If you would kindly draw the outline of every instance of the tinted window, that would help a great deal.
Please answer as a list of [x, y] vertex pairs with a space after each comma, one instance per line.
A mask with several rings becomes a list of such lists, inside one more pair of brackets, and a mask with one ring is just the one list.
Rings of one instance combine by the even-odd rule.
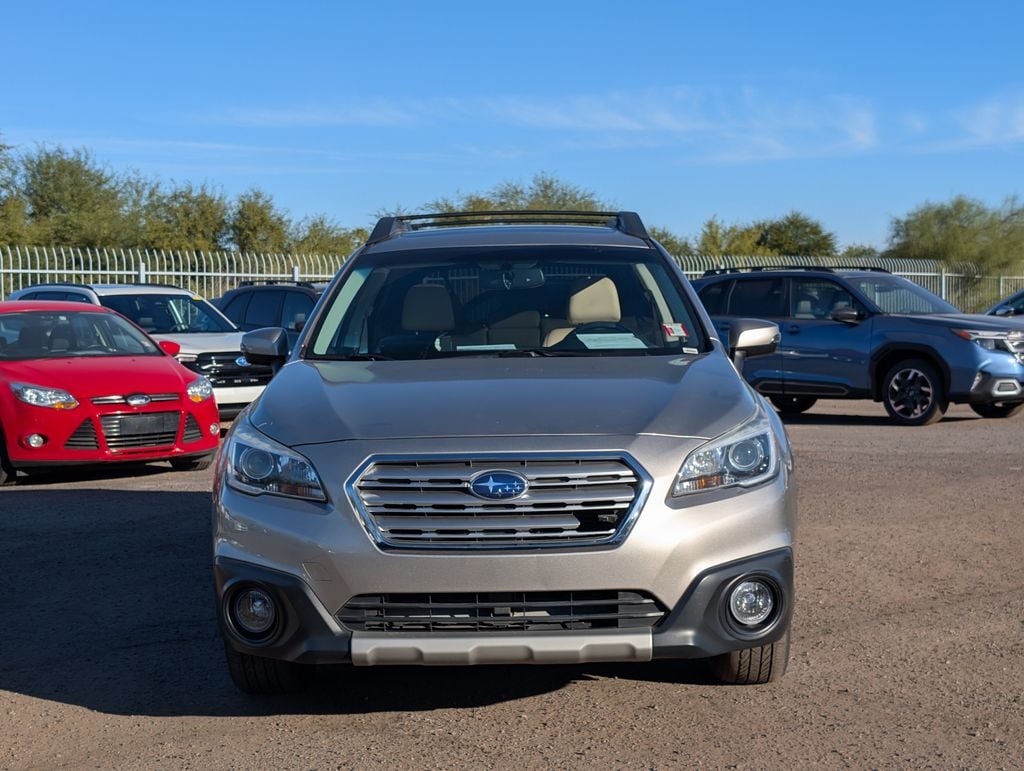
[[238, 292], [221, 311], [236, 324], [240, 324], [243, 321], [245, 310], [252, 292]]
[[222, 332], [232, 331], [232, 326], [204, 300], [189, 295], [173, 294], [166, 295], [145, 293], [136, 295], [130, 294], [108, 295], [102, 297], [102, 304], [127, 317], [151, 334]]
[[755, 278], [736, 280], [729, 302], [729, 315], [735, 316], [764, 317], [782, 317], [786, 315], [784, 278]]
[[709, 315], [718, 315], [724, 312], [725, 306], [725, 299], [728, 295], [727, 289], [733, 283], [730, 281], [720, 281], [708, 285], [701, 289], [699, 296], [706, 310]]
[[122, 356], [135, 355], [161, 355], [152, 341], [118, 315], [102, 312], [63, 312], [33, 311], [25, 313], [4, 314], [0, 327], [0, 338], [7, 344], [0, 346], [0, 359], [17, 360], [50, 358]]
[[302, 314], [307, 320], [314, 306], [314, 301], [309, 295], [302, 292], [290, 291], [285, 294], [284, 305], [282, 315], [282, 326], [291, 329], [296, 320], [296, 315]]
[[280, 311], [284, 293], [280, 291], [257, 291], [252, 294], [244, 319], [245, 327], [253, 329], [264, 327], [275, 327], [280, 325]]
[[852, 284], [880, 308], [884, 313], [901, 314], [936, 314], [959, 313], [958, 309], [920, 286], [904, 278], [890, 275], [863, 277], [857, 277], [849, 279]]
[[793, 317], [800, 319], [828, 319], [833, 311], [845, 307], [852, 307], [863, 313], [867, 310], [845, 288], [830, 279], [807, 278], [791, 278], [791, 304]]

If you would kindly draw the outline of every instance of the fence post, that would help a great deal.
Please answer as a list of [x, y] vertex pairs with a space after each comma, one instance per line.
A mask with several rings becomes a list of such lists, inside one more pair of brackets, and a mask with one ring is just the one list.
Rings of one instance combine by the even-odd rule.
[[943, 300], [947, 300], [947, 273], [943, 267], [941, 274], [941, 297]]
[[999, 278], [999, 291], [998, 296], [1001, 300], [1006, 294], [1004, 287], [1005, 285], [1005, 276], [1001, 274]]
[[142, 284], [146, 283], [147, 279], [147, 266], [145, 261], [140, 260], [137, 267], [137, 283]]
[[292, 279], [293, 283], [299, 283], [300, 277], [299, 265], [292, 265]]

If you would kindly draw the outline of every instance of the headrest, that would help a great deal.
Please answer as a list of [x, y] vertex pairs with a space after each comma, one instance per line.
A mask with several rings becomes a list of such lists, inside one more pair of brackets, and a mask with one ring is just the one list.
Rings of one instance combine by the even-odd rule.
[[439, 285], [420, 284], [410, 287], [404, 299], [402, 318], [402, 328], [408, 332], [442, 332], [451, 331], [454, 327], [454, 313], [451, 300], [445, 287]]
[[516, 328], [530, 328], [539, 329], [540, 325], [540, 315], [539, 311], [533, 310], [526, 310], [514, 314], [498, 321], [493, 322], [490, 326], [491, 329]]
[[568, 317], [570, 324], [575, 325], [599, 322], [618, 322], [622, 319], [618, 293], [614, 282], [606, 276], [597, 280], [587, 279], [583, 283], [575, 285], [569, 300]]

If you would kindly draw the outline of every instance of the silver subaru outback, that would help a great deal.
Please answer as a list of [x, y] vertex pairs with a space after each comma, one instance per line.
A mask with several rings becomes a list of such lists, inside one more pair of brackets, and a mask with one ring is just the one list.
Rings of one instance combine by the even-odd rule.
[[219, 612], [231, 678], [246, 693], [291, 691], [308, 681], [314, 664], [383, 665], [563, 664], [703, 658], [725, 682], [765, 683], [785, 672], [794, 599], [792, 554], [796, 497], [789, 440], [774, 410], [738, 376], [734, 360], [774, 351], [779, 331], [771, 322], [734, 320], [728, 340], [720, 340], [684, 275], [634, 213], [491, 212], [384, 217], [324, 293], [292, 351], [282, 328], [248, 332], [242, 346], [248, 360], [280, 369], [261, 397], [236, 420], [219, 455], [214, 492], [213, 549]]

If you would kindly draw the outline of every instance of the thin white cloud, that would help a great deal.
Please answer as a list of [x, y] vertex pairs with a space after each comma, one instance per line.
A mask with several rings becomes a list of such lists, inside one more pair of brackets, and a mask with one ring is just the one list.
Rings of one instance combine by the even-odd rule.
[[953, 117], [964, 133], [965, 141], [977, 147], [1008, 145], [1024, 141], [1024, 91], [1018, 91], [993, 96], [983, 101], [957, 111]]

